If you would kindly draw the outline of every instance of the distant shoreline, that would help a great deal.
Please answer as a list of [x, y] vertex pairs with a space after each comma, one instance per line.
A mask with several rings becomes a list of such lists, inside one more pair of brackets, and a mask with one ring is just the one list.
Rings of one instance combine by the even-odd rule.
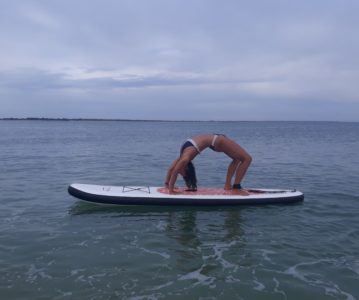
[[36, 117], [20, 118], [14, 118], [10, 117], [12, 118], [0, 118], [0, 120], [11, 121], [137, 121], [150, 122], [154, 121], [163, 122], [167, 122], [171, 120], [150, 120], [130, 119], [119, 119], [91, 118], [46, 118], [44, 117], [40, 118]]
[[325, 120], [321, 121], [303, 120], [171, 120], [149, 119], [129, 119], [95, 118], [57, 118], [35, 117], [18, 118], [12, 117], [8, 117], [6, 118], [0, 118], [0, 121], [102, 121], [125, 122], [319, 122], [317, 123], [323, 122], [346, 123], [358, 123], [355, 121], [331, 121]]
[[219, 120], [171, 120], [149, 119], [123, 119], [101, 118], [44, 118], [46, 117], [40, 118], [36, 117], [20, 118], [14, 118], [10, 117], [12, 118], [0, 118], [0, 121], [104, 121], [125, 122], [253, 122], [251, 121], [233, 121], [229, 120], [225, 121]]

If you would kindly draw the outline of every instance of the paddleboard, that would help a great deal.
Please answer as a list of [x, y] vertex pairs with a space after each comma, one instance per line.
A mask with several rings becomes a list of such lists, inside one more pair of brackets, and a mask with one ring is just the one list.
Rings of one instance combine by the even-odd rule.
[[131, 205], [165, 205], [169, 206], [176, 205], [199, 206], [245, 205], [258, 204], [269, 204], [290, 203], [299, 202], [304, 200], [304, 195], [300, 191], [294, 190], [264, 189], [226, 190], [219, 188], [200, 188], [195, 192], [191, 191], [187, 191], [183, 188], [177, 188], [174, 194], [169, 194], [167, 189], [163, 187], [141, 186], [109, 186], [85, 184], [73, 183], [68, 188], [68, 193], [79, 199], [90, 202], [102, 204]]

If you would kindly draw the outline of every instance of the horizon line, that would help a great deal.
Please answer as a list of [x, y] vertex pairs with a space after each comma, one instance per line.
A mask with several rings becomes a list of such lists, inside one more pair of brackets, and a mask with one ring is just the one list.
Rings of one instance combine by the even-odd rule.
[[349, 123], [358, 123], [358, 121], [352, 121], [318, 120], [183, 120], [153, 119], [143, 119], [109, 118], [71, 118], [61, 117], [57, 118], [45, 117], [4, 117], [0, 119], [0, 121], [107, 121], [130, 122], [326, 122]]

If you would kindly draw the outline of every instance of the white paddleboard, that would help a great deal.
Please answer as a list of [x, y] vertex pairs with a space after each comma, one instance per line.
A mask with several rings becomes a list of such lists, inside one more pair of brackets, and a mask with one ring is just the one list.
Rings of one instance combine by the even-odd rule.
[[163, 187], [137, 186], [107, 186], [75, 183], [68, 186], [68, 192], [73, 196], [82, 200], [102, 204], [133, 205], [166, 205], [170, 206], [174, 205], [203, 206], [238, 205], [261, 204], [293, 203], [304, 200], [304, 195], [299, 191], [294, 190], [262, 189], [226, 190], [219, 188], [200, 188], [195, 192], [187, 191], [183, 188], [179, 188], [175, 190], [175, 194], [169, 194], [167, 189]]

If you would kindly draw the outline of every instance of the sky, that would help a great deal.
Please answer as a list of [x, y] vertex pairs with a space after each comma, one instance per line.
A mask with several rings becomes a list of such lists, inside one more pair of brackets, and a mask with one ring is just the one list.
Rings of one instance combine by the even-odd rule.
[[250, 0], [90, 0], [0, 0], [0, 118], [13, 117], [84, 118], [187, 120], [272, 120], [359, 121], [359, 0]]

